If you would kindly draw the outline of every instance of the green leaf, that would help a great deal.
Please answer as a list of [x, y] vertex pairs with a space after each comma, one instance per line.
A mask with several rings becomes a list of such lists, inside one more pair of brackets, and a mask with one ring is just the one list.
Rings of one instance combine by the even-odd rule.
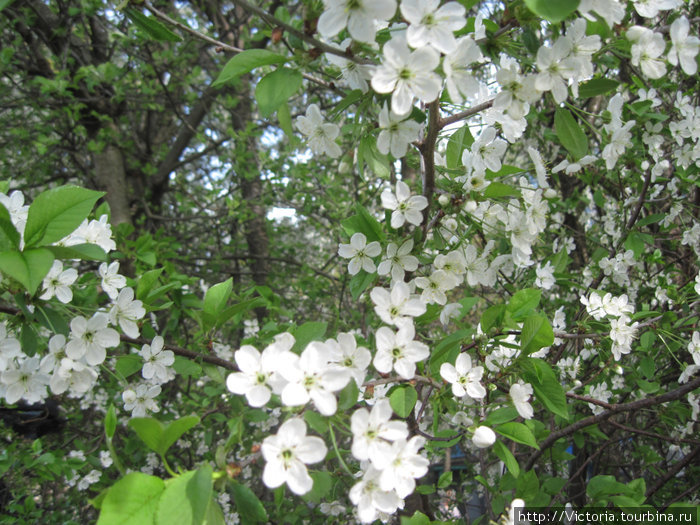
[[327, 495], [329, 494], [333, 484], [333, 479], [330, 473], [326, 471], [312, 472], [310, 475], [313, 480], [313, 485], [311, 491], [302, 496], [303, 500], [308, 502], [319, 503], [324, 500]]
[[382, 225], [369, 213], [367, 209], [357, 202], [355, 209], [357, 213], [362, 219], [364, 223], [369, 229], [365, 234], [369, 237], [371, 235], [380, 241], [384, 241], [385, 237], [384, 231]]
[[666, 217], [666, 214], [662, 213], [656, 213], [658, 214], [653, 214], [643, 218], [637, 221], [635, 225], [638, 229], [649, 224], [658, 223]]
[[213, 84], [213, 87], [226, 83], [261, 66], [285, 63], [288, 59], [280, 55], [264, 49], [250, 49], [237, 54], [228, 61]]
[[248, 311], [258, 307], [265, 306], [266, 300], [262, 297], [258, 296], [241, 302], [225, 309], [218, 317], [217, 325], [221, 325], [234, 316]]
[[0, 252], [19, 250], [20, 235], [13, 224], [8, 210], [0, 202]]
[[284, 103], [278, 107], [277, 112], [278, 121], [281, 129], [283, 130], [292, 145], [295, 145], [298, 141], [293, 129], [291, 115], [290, 110], [288, 104]]
[[597, 475], [590, 479], [587, 486], [586, 491], [587, 494], [590, 498], [595, 499], [615, 494], [625, 494], [627, 491], [627, 486], [624, 484], [617, 481], [613, 475]]
[[473, 330], [469, 329], [462, 329], [442, 339], [433, 349], [430, 356], [429, 366], [431, 373], [434, 377], [438, 377], [441, 365], [446, 362], [454, 363], [460, 351], [462, 341], [472, 335]]
[[520, 475], [520, 468], [518, 463], [516, 459], [509, 449], [505, 446], [506, 445], [502, 442], [498, 440], [494, 443], [493, 448], [495, 453], [503, 462], [510, 473], [516, 478]]
[[588, 153], [588, 140], [585, 134], [574, 118], [570, 111], [564, 108], [558, 108], [555, 114], [554, 122], [556, 134], [562, 144], [577, 161]]
[[378, 151], [374, 137], [366, 135], [366, 136], [361, 137], [358, 152], [358, 159], [363, 159], [369, 169], [379, 178], [388, 178], [390, 175], [390, 167], [387, 155], [383, 154]]
[[117, 420], [116, 416], [116, 412], [113, 404], [110, 404], [109, 408], [105, 416], [104, 425], [106, 437], [109, 439], [113, 438], [116, 428]]
[[45, 304], [41, 305], [39, 304], [35, 304], [35, 310], [34, 317], [40, 324], [54, 333], [60, 333], [66, 335], [70, 333], [70, 328], [63, 315], [62, 315]]
[[292, 351], [298, 353], [304, 350], [305, 347], [311, 342], [315, 340], [321, 340], [325, 335], [327, 328], [327, 322], [308, 322], [303, 324], [290, 333], [295, 337], [295, 344], [292, 349]]
[[453, 480], [453, 475], [452, 471], [446, 471], [441, 474], [438, 480], [437, 485], [438, 489], [444, 489], [448, 487], [452, 484]]
[[525, 369], [523, 373], [525, 378], [532, 386], [536, 397], [552, 412], [568, 420], [569, 418], [566, 396], [558, 377], [547, 362], [541, 359], [534, 358], [530, 358], [524, 361], [524, 365]]
[[381, 224], [361, 205], [357, 204], [355, 207], [357, 214], [350, 217], [340, 222], [347, 234], [350, 238], [354, 233], [362, 233], [367, 237], [367, 242], [382, 241], [386, 238]]
[[430, 519], [424, 514], [419, 511], [415, 511], [412, 517], [401, 516], [401, 525], [430, 525]]
[[232, 292], [232, 277], [225, 281], [211, 286], [207, 291], [204, 299], [203, 308], [203, 318], [206, 326], [210, 327], [215, 324], [223, 310]]
[[462, 168], [462, 164], [461, 159], [463, 151], [473, 145], [474, 139], [467, 124], [454, 133], [449, 137], [446, 149], [445, 156], [446, 165], [448, 169], [458, 169]]
[[320, 434], [324, 434], [328, 429], [328, 423], [327, 419], [316, 412], [310, 410], [304, 411], [304, 418], [307, 424], [315, 431]]
[[199, 423], [200, 419], [198, 416], [192, 415], [182, 417], [172, 422], [165, 427], [160, 446], [159, 453], [162, 455], [185, 433]]
[[490, 307], [483, 313], [480, 322], [483, 333], [486, 333], [493, 328], [498, 329], [501, 327], [505, 316], [506, 309], [506, 305], [502, 304], [498, 304]]
[[300, 72], [287, 68], [282, 67], [263, 77], [258, 83], [255, 90], [255, 97], [258, 103], [260, 113], [262, 117], [267, 117], [275, 111], [293, 95], [298, 91], [301, 86], [303, 77]]
[[155, 525], [170, 525], [175, 523], [185, 525], [198, 525], [203, 522], [212, 496], [212, 468], [209, 464], [205, 464], [195, 471], [188, 471], [167, 482], [166, 487], [159, 500], [156, 516]]
[[518, 290], [511, 298], [507, 306], [507, 310], [511, 315], [514, 321], [518, 322], [523, 320], [535, 310], [539, 304], [541, 296], [541, 289], [527, 288], [529, 289]]
[[148, 475], [138, 472], [134, 472], [127, 475], [118, 481], [110, 488], [102, 502], [98, 525], [142, 525], [148, 523], [153, 523], [159, 499], [165, 489], [165, 484], [163, 480], [157, 477]]
[[108, 258], [106, 252], [99, 246], [95, 244], [84, 243], [65, 247], [61, 246], [47, 246], [57, 259], [66, 260], [76, 259], [81, 260], [89, 260], [106, 262]]
[[375, 278], [375, 274], [370, 274], [362, 270], [350, 279], [349, 287], [353, 300], [357, 300], [362, 293], [374, 282]]
[[0, 12], [11, 5], [14, 1], [15, 0], [0, 0]]
[[203, 524], [204, 525], [225, 525], [225, 518], [221, 507], [216, 500], [212, 498], [209, 503]]
[[508, 422], [494, 428], [495, 431], [504, 436], [518, 443], [524, 444], [539, 450], [535, 437], [531, 430], [525, 424], [514, 422]]
[[22, 252], [14, 251], [9, 251], [0, 253], [0, 266], [2, 273], [18, 281], [32, 295], [34, 294], [53, 264], [54, 258], [53, 254], [48, 249], [42, 248], [35, 249], [26, 249]]
[[547, 347], [552, 345], [554, 341], [554, 334], [549, 320], [542, 314], [533, 314], [525, 319], [522, 330], [520, 339], [521, 347], [523, 354], [527, 355], [537, 351], [541, 348]]
[[186, 377], [190, 377], [199, 378], [202, 373], [202, 367], [198, 364], [194, 362], [189, 359], [182, 356], [175, 356], [175, 360], [173, 364], [173, 368], [178, 374]]
[[144, 300], [149, 294], [158, 281], [159, 277], [163, 271], [163, 268], [158, 268], [153, 270], [150, 270], [142, 274], [137, 284], [136, 291], [136, 299], [140, 300]]
[[347, 385], [340, 391], [338, 401], [338, 410], [343, 411], [347, 410], [354, 406], [357, 403], [359, 395], [359, 390], [356, 383], [354, 379], [351, 379]]
[[125, 378], [127, 378], [142, 369], [144, 362], [140, 356], [136, 354], [130, 354], [118, 357], [115, 367], [118, 372]]
[[566, 18], [578, 8], [579, 0], [525, 0], [525, 3], [532, 12], [552, 23], [558, 23]]
[[123, 11], [132, 21], [137, 27], [145, 32], [157, 41], [162, 41], [177, 42], [182, 41], [180, 37], [174, 33], [159, 21], [151, 17], [144, 15], [142, 12], [135, 8], [126, 7]]
[[137, 434], [147, 446], [160, 455], [164, 455], [167, 451], [183, 434], [196, 425], [199, 421], [199, 417], [192, 415], [183, 417], [172, 422], [166, 426], [154, 418], [134, 418], [130, 419], [128, 425], [135, 430]]
[[487, 186], [482, 193], [483, 197], [490, 199], [508, 197], [517, 197], [521, 195], [519, 190], [509, 185], [500, 182], [494, 181]]
[[129, 420], [128, 424], [137, 434], [142, 441], [152, 450], [158, 453], [164, 430], [164, 425], [154, 418], [133, 418]]
[[592, 97], [615, 90], [619, 84], [617, 81], [605, 78], [594, 78], [584, 83], [580, 84], [579, 89], [579, 98], [583, 99]]
[[408, 417], [412, 411], [416, 403], [418, 396], [415, 388], [409, 385], [401, 385], [392, 392], [389, 399], [391, 407], [398, 416], [402, 418]]
[[85, 189], [75, 186], [63, 186], [42, 192], [32, 203], [29, 209], [24, 235], [25, 245], [27, 247], [51, 244], [60, 240], [71, 233], [87, 218], [95, 203], [105, 193]]
[[237, 511], [241, 519], [242, 523], [259, 523], [268, 521], [268, 517], [264, 507], [255, 494], [247, 487], [237, 482], [231, 482], [233, 496]]
[[492, 426], [511, 421], [517, 418], [519, 415], [516, 408], [511, 406], [507, 406], [491, 411], [488, 415], [484, 422], [484, 424], [488, 426]]

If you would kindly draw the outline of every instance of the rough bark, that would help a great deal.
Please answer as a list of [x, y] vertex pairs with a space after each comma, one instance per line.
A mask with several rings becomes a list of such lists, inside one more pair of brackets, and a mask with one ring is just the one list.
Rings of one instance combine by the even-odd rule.
[[[132, 220], [129, 202], [129, 192], [124, 163], [123, 154], [120, 148], [109, 140], [101, 151], [93, 154], [93, 158], [95, 173], [95, 180], [97, 188], [107, 192], [105, 197], [111, 209], [111, 221], [114, 226], [124, 223], [132, 224]], [[115, 124], [111, 123], [107, 125], [113, 134], [117, 132]]]

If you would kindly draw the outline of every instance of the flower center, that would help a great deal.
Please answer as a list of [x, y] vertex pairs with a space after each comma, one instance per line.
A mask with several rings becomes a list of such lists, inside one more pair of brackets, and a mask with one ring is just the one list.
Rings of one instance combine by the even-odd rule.
[[405, 68], [399, 72], [398, 76], [400, 80], [408, 80], [412, 78], [413, 77], [413, 73], [409, 69]]
[[400, 357], [401, 355], [401, 349], [398, 347], [394, 347], [391, 352], [393, 357], [396, 358]]

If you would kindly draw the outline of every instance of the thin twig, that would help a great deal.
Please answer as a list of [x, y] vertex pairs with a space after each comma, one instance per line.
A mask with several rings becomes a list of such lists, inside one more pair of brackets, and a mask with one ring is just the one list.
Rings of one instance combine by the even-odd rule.
[[288, 24], [285, 23], [256, 6], [249, 3], [244, 0], [233, 0], [233, 3], [239, 6], [245, 10], [255, 14], [267, 22], [274, 26], [280, 27], [301, 40], [324, 52], [336, 55], [359, 64], [373, 64], [374, 62], [370, 60], [357, 57], [345, 51], [320, 41], [312, 37]]
[[439, 119], [438, 124], [439, 131], [440, 130], [451, 124], [470, 117], [483, 111], [489, 108], [493, 105], [493, 99], [492, 99], [472, 107], [464, 111]]
[[636, 410], [678, 399], [684, 395], [700, 387], [700, 377], [674, 390], [652, 397], [620, 405], [613, 404], [611, 409], [605, 411], [599, 414], [582, 419], [556, 432], [552, 433], [540, 443], [540, 449], [534, 452], [528, 460], [525, 466], [525, 471], [530, 470], [542, 453], [560, 439], [572, 434], [581, 429], [589, 426], [597, 424], [608, 419], [618, 413]]

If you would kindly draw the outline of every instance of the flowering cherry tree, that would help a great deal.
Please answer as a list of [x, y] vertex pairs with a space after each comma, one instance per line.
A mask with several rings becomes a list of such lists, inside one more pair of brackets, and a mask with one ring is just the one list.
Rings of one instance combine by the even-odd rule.
[[[697, 504], [700, 397], [700, 220], [700, 114], [697, 87], [699, 5], [692, 1], [597, 0], [523, 1], [360, 0], [289, 3], [233, 1], [229, 4], [177, 3], [167, 9], [147, 2], [91, 3], [91, 32], [76, 30], [75, 39], [92, 34], [95, 46], [120, 50], [73, 70], [68, 56], [63, 76], [41, 61], [37, 91], [67, 98], [108, 89], [108, 99], [131, 104], [120, 78], [143, 66], [145, 97], [183, 95], [179, 131], [151, 164], [152, 143], [118, 155], [121, 112], [83, 104], [66, 111], [82, 130], [39, 142], [45, 151], [81, 141], [98, 175], [90, 185], [75, 171], [37, 185], [7, 171], [0, 186], [0, 396], [6, 433], [25, 431], [34, 441], [7, 440], [12, 449], [0, 457], [1, 473], [20, 467], [37, 478], [9, 475], [10, 519], [29, 523], [55, 504], [38, 479], [68, 487], [61, 496], [79, 504], [55, 514], [60, 522], [97, 519], [98, 524], [122, 523], [136, 515], [146, 523], [393, 523], [514, 522], [515, 507], [665, 507], [681, 503]], [[3, 4], [4, 30], [33, 53], [58, 53], [51, 39], [37, 40], [21, 19], [21, 8]], [[2, 88], [20, 100], [16, 71], [27, 56], [6, 49]], [[36, 421], [48, 420], [75, 433], [69, 452], [58, 446]], [[154, 55], [178, 55], [207, 66], [179, 71]], [[146, 99], [136, 127], [151, 128], [157, 104]], [[118, 168], [124, 182], [138, 170], [130, 192], [103, 171]], [[31, 4], [44, 25], [58, 16], [42, 3]], [[192, 82], [207, 85], [199, 97], [186, 90]], [[44, 118], [36, 106], [28, 106], [29, 122]], [[272, 263], [287, 265], [272, 277]]]

